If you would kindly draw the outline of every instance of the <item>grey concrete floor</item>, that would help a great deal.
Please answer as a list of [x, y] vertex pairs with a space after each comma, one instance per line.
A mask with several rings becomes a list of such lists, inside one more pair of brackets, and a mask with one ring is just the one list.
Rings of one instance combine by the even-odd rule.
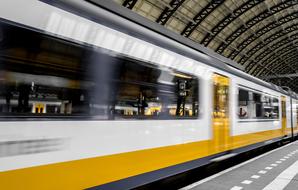
[[[233, 167], [233, 168], [223, 171], [218, 174], [209, 177], [191, 185], [181, 189], [184, 190], [261, 190], [273, 181], [281, 173], [288, 168], [298, 160], [298, 141], [269, 152], [256, 158], [250, 160], [242, 164]], [[298, 190], [298, 175], [291, 179], [283, 179], [289, 181], [288, 185], [283, 189], [288, 190]], [[279, 190], [279, 187], [275, 187], [271, 190]]]

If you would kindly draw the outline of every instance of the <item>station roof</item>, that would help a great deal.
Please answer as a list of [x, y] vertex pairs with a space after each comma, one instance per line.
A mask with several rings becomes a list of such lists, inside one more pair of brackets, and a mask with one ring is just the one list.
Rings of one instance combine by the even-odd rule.
[[244, 67], [246, 72], [264, 80], [282, 86], [288, 86], [294, 91], [298, 92], [298, 0], [113, 0], [123, 6], [161, 25], [214, 51], [236, 62]]

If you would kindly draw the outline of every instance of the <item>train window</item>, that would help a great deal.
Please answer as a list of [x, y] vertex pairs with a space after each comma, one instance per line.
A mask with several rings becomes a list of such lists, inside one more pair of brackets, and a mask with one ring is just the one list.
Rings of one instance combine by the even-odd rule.
[[241, 89], [239, 89], [239, 94], [238, 99], [239, 97], [238, 101], [239, 99], [239, 105], [243, 106], [247, 106], [249, 99], [249, 95], [248, 91]]
[[248, 116], [248, 110], [249, 96], [249, 92], [245, 90], [241, 89], [239, 89], [238, 101], [239, 103], [239, 112], [238, 114], [240, 118], [247, 118]]
[[255, 108], [255, 115], [253, 115], [253, 117], [260, 118], [262, 118], [262, 105], [261, 98], [261, 94], [257, 93], [253, 93], [253, 101], [251, 103]]
[[168, 68], [155, 66], [151, 64], [128, 58], [100, 48], [77, 44], [6, 23], [0, 22], [3, 37], [0, 42], [0, 115], [5, 116], [49, 117], [54, 118], [63, 116], [69, 118], [76, 117], [94, 119], [173, 119], [196, 118], [199, 112], [198, 93], [199, 81], [197, 77]]
[[239, 108], [238, 115], [240, 119], [251, 119], [255, 118], [266, 119], [274, 119], [279, 118], [279, 100], [276, 98], [263, 94], [250, 91], [239, 88], [238, 99], [238, 106]]
[[141, 64], [137, 64], [134, 62], [127, 61], [122, 65], [119, 89], [117, 96], [117, 101], [114, 109], [115, 113], [115, 117], [120, 116], [126, 118], [149, 118], [164, 119], [178, 117], [197, 117], [198, 113], [198, 80], [193, 76], [186, 74], [168, 70], [161, 68], [156, 68]]
[[262, 104], [263, 112], [263, 117], [266, 118], [279, 118], [279, 102], [277, 98], [274, 98], [267, 96], [264, 95], [263, 98], [264, 96], [263, 106]]

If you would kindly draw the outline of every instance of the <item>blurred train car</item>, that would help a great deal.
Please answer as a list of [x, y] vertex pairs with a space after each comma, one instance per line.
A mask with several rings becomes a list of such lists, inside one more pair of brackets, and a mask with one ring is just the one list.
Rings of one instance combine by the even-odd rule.
[[1, 189], [84, 189], [94, 187], [101, 189], [129, 189], [191, 170], [224, 155], [240, 153], [297, 135], [297, 95], [253, 77], [225, 63], [218, 57], [201, 52], [191, 43], [173, 39], [174, 34], [152, 31], [146, 21], [142, 22], [143, 27], [137, 21], [140, 17], [132, 13], [129, 19], [117, 15], [106, 5], [98, 4], [96, 0], [90, 1], [72, 0], [74, 1], [1, 0], [0, 5], [0, 176]]

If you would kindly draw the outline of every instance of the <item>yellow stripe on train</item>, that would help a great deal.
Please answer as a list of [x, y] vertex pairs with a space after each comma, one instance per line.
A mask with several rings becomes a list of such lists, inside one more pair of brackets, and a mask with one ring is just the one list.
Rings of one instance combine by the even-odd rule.
[[[208, 156], [220, 152], [218, 148], [212, 149], [209, 148], [215, 144], [211, 140], [203, 141], [164, 147], [137, 151], [112, 155], [106, 156], [72, 161], [21, 169], [3, 172], [0, 173], [0, 179], [1, 189], [6, 189], [17, 190], [24, 189], [37, 190], [74, 189], [82, 189], [100, 185], [140, 174], [179, 164], [185, 162]], [[229, 148], [233, 149], [270, 139], [282, 136], [282, 129], [274, 130], [255, 133], [236, 136], [229, 139]]]

